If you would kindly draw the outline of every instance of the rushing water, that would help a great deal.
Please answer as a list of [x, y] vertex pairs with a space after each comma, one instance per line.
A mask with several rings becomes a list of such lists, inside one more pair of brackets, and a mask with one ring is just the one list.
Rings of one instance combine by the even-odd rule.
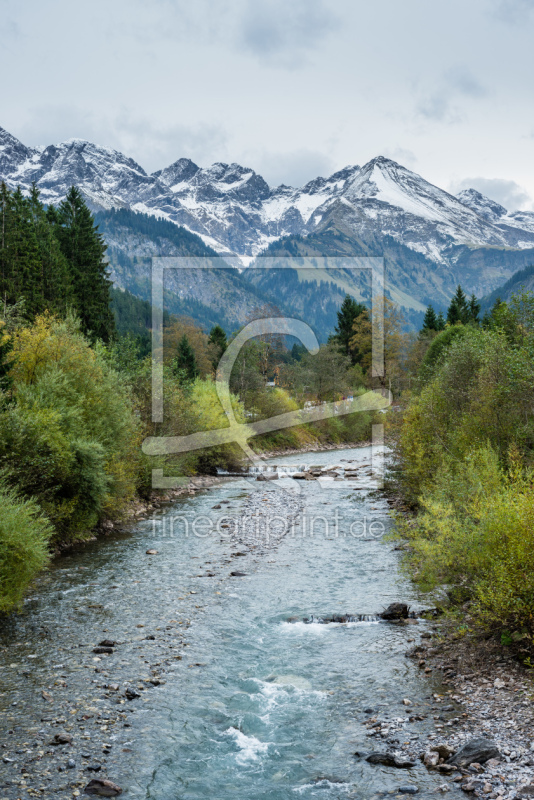
[[[339, 481], [331, 491], [312, 481], [299, 484], [308, 517], [316, 517], [314, 536], [303, 530], [303, 521], [273, 551], [231, 557], [240, 548], [217, 534], [184, 536], [183, 525], [198, 515], [237, 514], [247, 490], [278, 491], [273, 485], [233, 480], [160, 512], [155, 523], [143, 521], [127, 536], [116, 535], [61, 558], [39, 584], [24, 613], [4, 624], [0, 660], [2, 671], [0, 729], [32, 749], [32, 737], [46, 741], [59, 715], [61, 723], [87, 708], [114, 709], [99, 688], [103, 680], [120, 683], [124, 677], [142, 679], [157, 672], [166, 683], [117, 708], [129, 717], [128, 725], [110, 725], [104, 771], [124, 788], [125, 798], [242, 800], [368, 797], [411, 783], [429, 791], [445, 781], [442, 775], [428, 773], [419, 763], [412, 771], [373, 766], [354, 756], [355, 751], [387, 750], [389, 746], [366, 735], [365, 710], [373, 707], [376, 716], [406, 718], [405, 697], [430, 718], [422, 726], [406, 726], [397, 738], [402, 743], [430, 731], [432, 694], [440, 689], [404, 655], [426, 626], [400, 626], [370, 621], [345, 624], [305, 624], [304, 617], [349, 613], [374, 616], [392, 601], [404, 600], [419, 608], [425, 605], [398, 571], [398, 555], [379, 533], [390, 529], [386, 501]], [[344, 458], [369, 463], [368, 449], [312, 454], [307, 463], [338, 464]], [[74, 727], [72, 752], [79, 768], [80, 754], [94, 738], [91, 718]], [[105, 637], [119, 640], [114, 655], [93, 657], [92, 647]], [[0, 797], [26, 797], [20, 786], [7, 783], [0, 791]], [[186, 647], [163, 639], [179, 629], [184, 630]], [[275, 459], [276, 464], [295, 463], [295, 456]], [[180, 516], [170, 537], [169, 517]], [[43, 688], [53, 696], [53, 701], [42, 700]], [[160, 551], [158, 555], [146, 556], [147, 547]], [[212, 506], [227, 500], [220, 512]], [[12, 763], [3, 772], [13, 777]], [[230, 577], [236, 569], [247, 575]]]

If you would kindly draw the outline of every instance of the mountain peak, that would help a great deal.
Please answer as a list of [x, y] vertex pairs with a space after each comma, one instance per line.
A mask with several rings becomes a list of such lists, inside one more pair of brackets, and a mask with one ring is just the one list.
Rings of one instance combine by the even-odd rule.
[[190, 181], [199, 170], [199, 167], [190, 158], [180, 158], [167, 167], [163, 169], [153, 173], [152, 177], [156, 178], [169, 187], [176, 187], [181, 183]]
[[496, 221], [500, 219], [508, 213], [507, 209], [500, 204], [484, 195], [473, 187], [460, 192], [457, 196], [460, 201], [480, 215], [491, 221]]
[[19, 168], [23, 164], [34, 156], [39, 151], [28, 147], [2, 127], [0, 127], [0, 176]]

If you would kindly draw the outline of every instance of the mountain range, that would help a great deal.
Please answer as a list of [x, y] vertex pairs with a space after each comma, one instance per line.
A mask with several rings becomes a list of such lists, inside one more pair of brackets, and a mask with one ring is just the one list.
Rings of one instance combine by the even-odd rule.
[[[71, 185], [77, 185], [98, 217], [109, 246], [112, 277], [118, 285], [145, 296], [148, 290], [149, 257], [159, 254], [221, 255], [237, 269], [219, 280], [199, 286], [172, 285], [170, 293], [214, 309], [221, 317], [221, 279], [229, 288], [233, 301], [226, 322], [236, 324], [261, 302], [273, 302], [281, 308], [304, 310], [302, 291], [309, 306], [318, 303], [324, 318], [347, 288], [361, 299], [369, 299], [369, 287], [365, 277], [355, 279], [340, 268], [332, 277], [318, 274], [314, 281], [301, 274], [274, 281], [272, 271], [246, 269], [258, 255], [311, 257], [384, 256], [388, 291], [415, 323], [430, 301], [438, 309], [446, 306], [457, 284], [479, 296], [489, 294], [518, 271], [534, 264], [534, 212], [510, 211], [471, 188], [454, 197], [391, 159], [379, 156], [362, 166], [349, 166], [326, 178], [318, 177], [299, 189], [283, 185], [273, 188], [254, 170], [237, 164], [216, 163], [204, 169], [185, 157], [150, 175], [132, 159], [115, 150], [78, 139], [44, 147], [30, 148], [0, 127], [0, 177], [10, 187], [28, 191], [34, 181], [45, 203], [58, 203]], [[152, 225], [139, 225], [130, 212], [154, 218]], [[185, 229], [177, 246], [173, 230]]]

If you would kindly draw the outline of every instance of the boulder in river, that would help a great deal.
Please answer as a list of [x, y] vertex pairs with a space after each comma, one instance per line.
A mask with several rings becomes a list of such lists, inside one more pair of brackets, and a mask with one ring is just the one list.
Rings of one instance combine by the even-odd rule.
[[278, 480], [279, 476], [277, 472], [274, 472], [270, 473], [260, 473], [257, 477], [256, 481], [267, 481]]
[[493, 758], [500, 758], [501, 754], [494, 741], [483, 737], [477, 737], [470, 740], [459, 750], [453, 756], [449, 758], [447, 763], [465, 768], [474, 763], [483, 764]]
[[397, 602], [389, 605], [380, 615], [382, 619], [390, 621], [405, 619], [409, 618], [409, 609], [408, 605], [404, 603]]
[[398, 768], [412, 768], [415, 766], [415, 762], [400, 757], [392, 753], [371, 753], [366, 759], [367, 762], [373, 764], [378, 764]]
[[103, 779], [92, 779], [86, 786], [84, 790], [84, 794], [103, 797], [115, 797], [122, 794], [122, 789], [116, 784], [109, 780]]
[[93, 649], [93, 653], [97, 654], [112, 654], [115, 652], [114, 651], [113, 647], [109, 646], [98, 646], [94, 648]]
[[98, 646], [101, 647], [112, 647], [116, 646], [117, 642], [113, 640], [109, 639], [104, 639], [104, 640], [100, 642]]

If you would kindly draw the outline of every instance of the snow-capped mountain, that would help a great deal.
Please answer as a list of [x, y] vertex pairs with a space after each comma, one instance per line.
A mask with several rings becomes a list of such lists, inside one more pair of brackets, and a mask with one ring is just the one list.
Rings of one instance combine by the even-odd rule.
[[474, 190], [468, 190], [455, 197], [431, 184], [415, 173], [384, 157], [378, 157], [363, 166], [350, 166], [327, 178], [317, 178], [299, 189], [282, 185], [273, 189], [253, 170], [239, 165], [218, 163], [203, 169], [188, 159], [181, 158], [166, 168], [150, 175], [138, 164], [118, 151], [76, 139], [43, 148], [29, 148], [0, 127], [0, 176], [11, 188], [19, 185], [26, 191], [35, 181], [45, 202], [58, 203], [72, 184], [77, 185], [95, 210], [123, 207], [168, 219], [200, 235], [204, 242], [223, 254], [237, 256], [244, 264], [279, 238], [293, 234], [306, 235], [321, 230], [327, 221], [342, 220], [344, 228], [360, 239], [387, 235], [437, 264], [448, 264], [456, 246], [534, 249], [534, 212], [510, 212]]

